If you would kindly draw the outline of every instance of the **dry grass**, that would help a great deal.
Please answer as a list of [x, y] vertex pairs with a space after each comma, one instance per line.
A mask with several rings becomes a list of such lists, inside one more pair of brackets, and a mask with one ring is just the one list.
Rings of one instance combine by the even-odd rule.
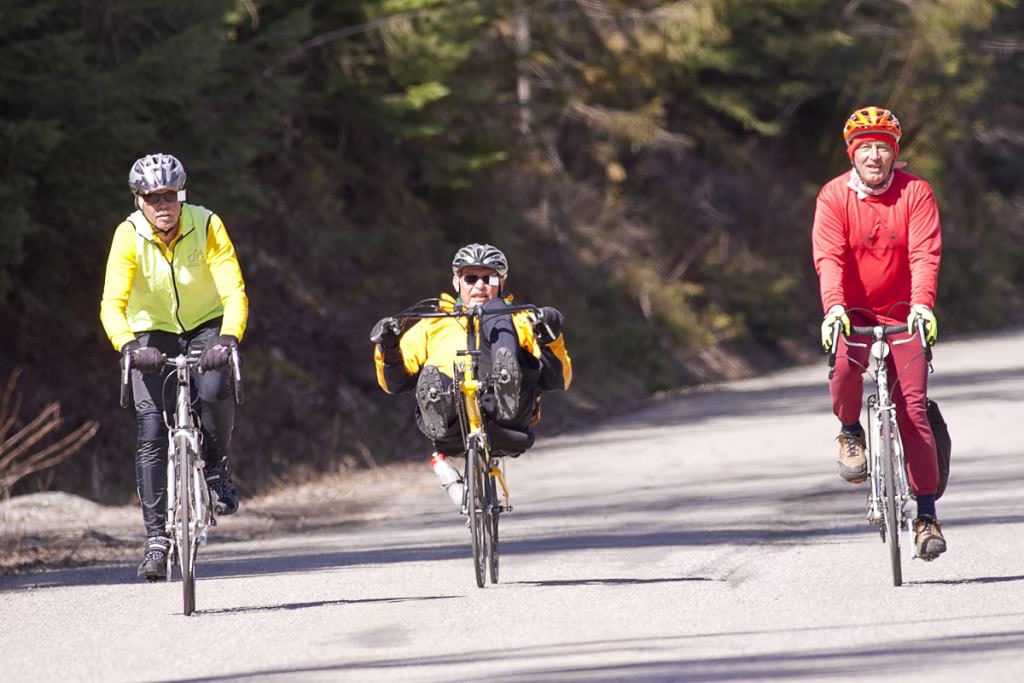
[[88, 421], [64, 437], [48, 445], [43, 445], [45, 439], [54, 434], [62, 424], [59, 402], [49, 402], [35, 418], [19, 429], [14, 431], [22, 403], [22, 394], [16, 385], [20, 374], [20, 368], [16, 368], [11, 374], [0, 398], [0, 493], [6, 496], [15, 483], [27, 476], [65, 462], [81, 449], [96, 433], [100, 424], [94, 420]]

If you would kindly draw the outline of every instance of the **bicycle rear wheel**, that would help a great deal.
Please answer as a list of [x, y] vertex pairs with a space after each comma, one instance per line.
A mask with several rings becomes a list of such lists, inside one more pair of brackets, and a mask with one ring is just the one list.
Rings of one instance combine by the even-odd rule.
[[499, 502], [497, 492], [497, 483], [494, 476], [488, 473], [486, 477], [487, 509], [485, 531], [490, 580], [492, 584], [499, 583], [499, 550], [498, 525], [500, 514]]
[[178, 559], [183, 585], [183, 612], [187, 617], [195, 611], [195, 588], [193, 539], [191, 533], [193, 522], [192, 497], [193, 454], [183, 438], [178, 447], [180, 458], [177, 466], [179, 485], [177, 530], [178, 528]]
[[487, 523], [486, 498], [484, 483], [483, 465], [478, 447], [472, 446], [467, 450], [466, 463], [466, 478], [468, 485], [467, 503], [472, 541], [472, 550], [475, 576], [477, 585], [480, 589], [485, 586], [485, 574], [487, 559], [487, 552], [485, 536], [485, 527]]
[[892, 569], [893, 585], [899, 587], [902, 583], [902, 573], [899, 540], [899, 523], [897, 502], [898, 488], [897, 476], [894, 464], [893, 432], [891, 416], [886, 415], [881, 421], [881, 433], [880, 454], [883, 465], [883, 484], [885, 503], [884, 514], [886, 527], [888, 532], [886, 540], [888, 545]]

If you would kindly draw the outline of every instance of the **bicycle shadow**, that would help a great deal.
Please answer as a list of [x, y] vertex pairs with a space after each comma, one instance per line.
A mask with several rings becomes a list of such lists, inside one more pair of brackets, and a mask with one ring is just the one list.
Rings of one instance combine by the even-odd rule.
[[941, 579], [931, 580], [905, 581], [903, 585], [953, 585], [953, 586], [978, 584], [979, 585], [1020, 581], [1024, 581], [1024, 575], [1015, 575], [1013, 576], [1002, 576], [980, 577], [957, 579]]
[[197, 610], [196, 614], [216, 616], [217, 615], [233, 615], [249, 613], [259, 613], [275, 611], [288, 611], [330, 606], [346, 606], [382, 603], [383, 604], [397, 604], [401, 603], [456, 599], [462, 596], [419, 596], [417, 597], [402, 597], [326, 600], [306, 602], [285, 603], [274, 605], [261, 605], [242, 607]]
[[648, 579], [626, 578], [601, 578], [566, 580], [512, 581], [507, 585], [517, 585], [547, 587], [603, 586], [644, 585], [666, 583], [680, 583], [720, 581], [720, 579], [705, 577], [678, 577], [674, 578], [656, 578]]

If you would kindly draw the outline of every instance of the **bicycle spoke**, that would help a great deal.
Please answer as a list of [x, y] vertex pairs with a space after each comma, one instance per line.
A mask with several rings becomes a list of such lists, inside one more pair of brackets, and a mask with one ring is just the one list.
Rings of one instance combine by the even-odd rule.
[[484, 526], [486, 522], [485, 498], [483, 488], [483, 476], [480, 450], [476, 446], [472, 446], [467, 453], [466, 477], [469, 488], [468, 502], [475, 578], [479, 588], [483, 588], [485, 584], [486, 552], [484, 534]]

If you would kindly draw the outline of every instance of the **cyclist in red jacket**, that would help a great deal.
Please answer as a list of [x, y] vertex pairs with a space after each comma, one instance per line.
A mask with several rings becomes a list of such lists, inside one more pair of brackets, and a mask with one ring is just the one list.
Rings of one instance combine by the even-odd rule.
[[[855, 110], [847, 120], [843, 133], [853, 168], [828, 182], [818, 195], [812, 235], [814, 263], [818, 274], [825, 317], [821, 326], [823, 347], [830, 351], [832, 326], [839, 320], [849, 335], [851, 320], [859, 325], [908, 323], [912, 331], [919, 318], [925, 322], [927, 344], [936, 342], [938, 326], [933, 310], [942, 245], [938, 206], [929, 183], [895, 167], [902, 133], [898, 119], [887, 109], [871, 106]], [[888, 366], [895, 379], [892, 392], [912, 490], [917, 498], [917, 517], [914, 523], [916, 550], [923, 559], [932, 560], [947, 549], [936, 515], [935, 499], [939, 478], [935, 440], [926, 415], [927, 363], [918, 345], [892, 345]], [[833, 408], [842, 425], [839, 435], [839, 474], [850, 483], [862, 483], [867, 476], [865, 435], [860, 422], [863, 385], [862, 371], [867, 362], [868, 349], [847, 347], [841, 334], [836, 351], [836, 371], [830, 385]], [[868, 310], [867, 314], [846, 309]]]

